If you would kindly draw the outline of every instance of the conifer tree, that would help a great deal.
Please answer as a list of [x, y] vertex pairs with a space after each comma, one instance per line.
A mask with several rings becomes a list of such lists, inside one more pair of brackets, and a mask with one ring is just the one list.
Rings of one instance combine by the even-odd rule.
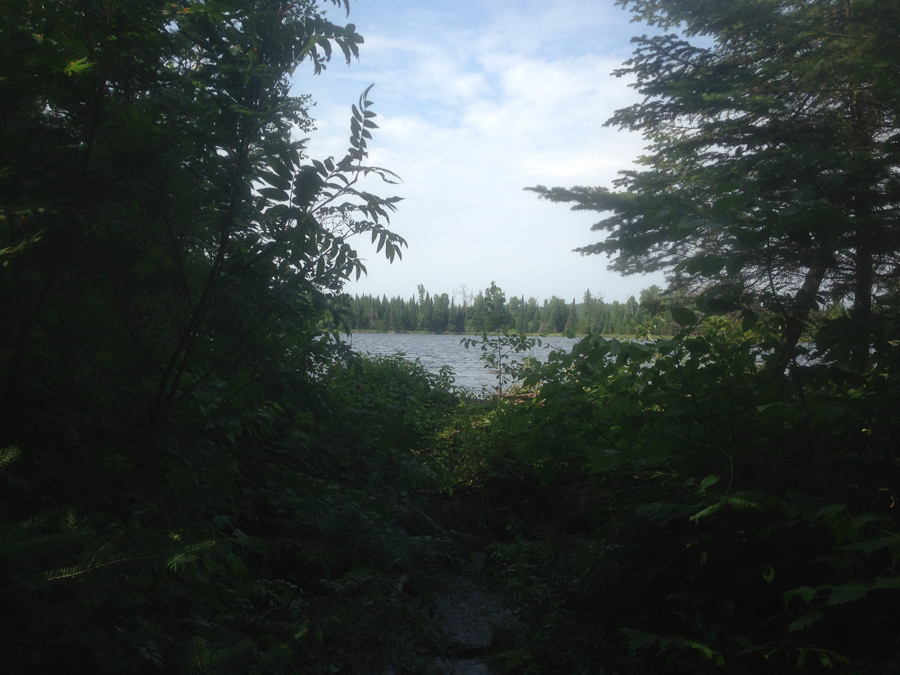
[[572, 302], [569, 306], [569, 310], [567, 316], [564, 328], [567, 330], [575, 329], [577, 324], [577, 315], [575, 299], [573, 298]]
[[635, 87], [645, 99], [616, 113], [606, 124], [643, 133], [649, 144], [639, 170], [622, 171], [612, 190], [600, 187], [528, 188], [548, 200], [573, 204], [573, 209], [612, 213], [592, 227], [609, 233], [602, 242], [578, 249], [582, 253], [612, 256], [611, 269], [626, 273], [666, 270], [673, 284], [705, 291], [700, 307], [713, 311], [731, 310], [761, 302], [779, 316], [786, 351], [794, 347], [811, 312], [823, 300], [852, 302], [852, 315], [862, 320], [870, 314], [874, 297], [887, 291], [897, 270], [900, 241], [900, 135], [897, 128], [900, 103], [900, 4], [881, 0], [763, 0], [727, 2], [716, 0], [620, 0], [638, 19], [663, 29], [682, 27], [683, 33], [638, 37], [635, 55], [615, 75], [636, 77]]

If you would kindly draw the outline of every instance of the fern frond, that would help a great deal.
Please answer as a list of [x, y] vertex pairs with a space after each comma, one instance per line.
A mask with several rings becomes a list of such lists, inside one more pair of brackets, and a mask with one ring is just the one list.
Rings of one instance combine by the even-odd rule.
[[289, 663], [293, 655], [293, 650], [288, 644], [279, 644], [272, 647], [258, 656], [255, 663], [248, 672], [248, 675], [264, 675], [267, 673], [271, 673], [276, 669]]
[[82, 533], [63, 533], [33, 534], [20, 524], [0, 527], [0, 555], [7, 557], [20, 554], [32, 549], [40, 551], [51, 548], [57, 548], [66, 541], [73, 541], [84, 538]]
[[125, 528], [120, 531], [110, 538], [109, 538], [100, 546], [92, 557], [88, 565], [90, 567], [94, 566], [94, 562], [105, 552], [108, 551], [115, 550], [116, 542], [129, 528]]
[[191, 671], [195, 673], [212, 673], [227, 666], [227, 672], [244, 672], [247, 666], [254, 656], [255, 646], [252, 641], [241, 642], [233, 646], [215, 650], [211, 648], [208, 642], [200, 638], [193, 638], [190, 658], [191, 662]]
[[2, 468], [17, 461], [21, 456], [21, 450], [16, 446], [9, 446], [0, 450], [0, 468]]
[[163, 556], [160, 554], [153, 555], [131, 556], [125, 555], [121, 555], [100, 563], [95, 564], [93, 560], [85, 565], [49, 571], [44, 573], [43, 577], [45, 581], [57, 581], [82, 575], [86, 573], [117, 564], [129, 562], [157, 559]]
[[174, 554], [169, 557], [165, 564], [167, 568], [173, 571], [177, 571], [181, 567], [185, 566], [198, 559], [198, 553], [213, 548], [216, 544], [216, 540], [208, 540], [186, 546]]
[[207, 641], [202, 638], [196, 637], [191, 640], [191, 666], [193, 671], [198, 672], [203, 672], [204, 665], [212, 652], [209, 647]]
[[45, 572], [42, 576], [45, 581], [55, 581], [74, 577], [85, 573], [89, 569], [85, 566], [72, 566], [74, 567], [62, 568]]
[[163, 672], [165, 669], [165, 661], [153, 642], [149, 641], [137, 649], [138, 653], [144, 661], [151, 663], [159, 672]]

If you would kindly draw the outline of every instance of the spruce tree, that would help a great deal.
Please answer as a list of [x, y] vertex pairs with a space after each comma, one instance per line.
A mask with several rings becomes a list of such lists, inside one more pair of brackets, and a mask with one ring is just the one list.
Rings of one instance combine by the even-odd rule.
[[634, 77], [643, 101], [617, 112], [606, 124], [643, 133], [649, 144], [639, 170], [622, 171], [612, 190], [600, 187], [528, 188], [548, 200], [573, 204], [573, 209], [612, 213], [592, 227], [609, 233], [602, 242], [579, 249], [582, 253], [612, 256], [611, 268], [625, 274], [665, 269], [673, 284], [703, 292], [701, 308], [716, 312], [743, 308], [746, 316], [754, 318], [749, 305], [764, 305], [777, 313], [786, 352], [793, 349], [812, 310], [824, 300], [852, 303], [852, 316], [864, 320], [871, 312], [873, 297], [888, 291], [897, 269], [897, 252], [900, 248], [900, 204], [898, 112], [900, 103], [900, 4], [881, 0], [764, 0], [725, 2], [717, 0], [621, 0], [639, 19], [662, 29], [682, 28], [682, 33], [635, 37], [636, 53], [615, 75]]
[[569, 306], [566, 322], [564, 326], [565, 330], [571, 330], [576, 328], [577, 322], [577, 315], [575, 299], [573, 298], [572, 302]]

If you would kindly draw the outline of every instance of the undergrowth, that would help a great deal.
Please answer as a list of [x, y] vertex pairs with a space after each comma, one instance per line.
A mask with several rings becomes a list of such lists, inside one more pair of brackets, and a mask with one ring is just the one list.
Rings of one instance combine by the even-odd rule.
[[[0, 527], [2, 659], [5, 673], [66, 672], [370, 672], [391, 665], [420, 672], [441, 652], [442, 637], [429, 621], [434, 572], [456, 565], [456, 548], [442, 527], [431, 520], [422, 505], [440, 490], [444, 479], [415, 454], [458, 403], [458, 395], [418, 365], [398, 357], [335, 364], [321, 384], [303, 389], [316, 395], [302, 399], [288, 397], [289, 378], [262, 406], [244, 411], [242, 428], [229, 441], [214, 432], [185, 437], [161, 459], [162, 485], [141, 491], [139, 500], [127, 488], [142, 480], [143, 468], [120, 463], [108, 469], [110, 479], [126, 492], [128, 509], [113, 490], [98, 502], [92, 493], [56, 508], [38, 492], [40, 475], [53, 465], [30, 459], [28, 450], [7, 449], [2, 457], [3, 523]], [[24, 518], [23, 504], [39, 505]]]
[[456, 478], [448, 507], [472, 536], [489, 551], [488, 569], [522, 619], [518, 630], [498, 629], [492, 650], [495, 666], [506, 672], [543, 673], [727, 672], [740, 673], [824, 672], [898, 672], [900, 624], [893, 609], [900, 598], [900, 529], [896, 515], [900, 467], [896, 446], [897, 353], [893, 315], [886, 311], [872, 327], [872, 358], [861, 370], [846, 359], [846, 326], [833, 324], [818, 336], [818, 347], [784, 373], [777, 370], [763, 326], [749, 333], [725, 318], [708, 319], [700, 333], [642, 343], [586, 337], [569, 353], [554, 353], [545, 365], [532, 365], [522, 384], [537, 388], [537, 397], [478, 403], [446, 439], [441, 457]]

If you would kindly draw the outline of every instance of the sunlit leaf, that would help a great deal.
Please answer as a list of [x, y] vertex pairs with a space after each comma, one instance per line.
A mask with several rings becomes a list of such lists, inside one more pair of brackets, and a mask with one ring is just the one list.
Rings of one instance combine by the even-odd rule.
[[701, 481], [700, 485], [703, 490], [713, 485], [719, 481], [720, 477], [716, 475], [711, 475], [706, 477]]

